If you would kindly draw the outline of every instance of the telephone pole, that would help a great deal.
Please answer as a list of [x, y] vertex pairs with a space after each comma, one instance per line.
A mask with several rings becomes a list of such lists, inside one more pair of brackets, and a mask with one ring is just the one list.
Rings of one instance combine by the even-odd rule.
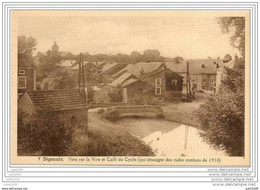
[[84, 69], [85, 71], [84, 66], [82, 52], [79, 56], [79, 62], [78, 60], [79, 68], [79, 72], [78, 85], [78, 89], [79, 93], [82, 97], [84, 100], [85, 101], [86, 101], [85, 86], [85, 82]]
[[187, 101], [190, 102], [192, 101], [191, 94], [191, 86], [190, 82], [189, 67], [189, 62], [187, 62], [187, 66], [186, 81], [187, 95]]

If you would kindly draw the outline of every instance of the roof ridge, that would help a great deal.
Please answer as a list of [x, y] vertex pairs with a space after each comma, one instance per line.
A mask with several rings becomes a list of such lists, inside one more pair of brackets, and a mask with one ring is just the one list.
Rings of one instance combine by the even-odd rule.
[[28, 93], [37, 93], [52, 92], [61, 92], [72, 91], [76, 91], [79, 89], [57, 89], [55, 90], [45, 90], [31, 91], [25, 91]]

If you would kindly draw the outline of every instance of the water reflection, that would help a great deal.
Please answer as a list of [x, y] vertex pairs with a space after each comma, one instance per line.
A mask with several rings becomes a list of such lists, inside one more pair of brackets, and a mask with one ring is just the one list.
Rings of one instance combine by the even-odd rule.
[[209, 145], [202, 141], [202, 139], [199, 135], [199, 130], [193, 127], [183, 125], [178, 123], [160, 120], [150, 119], [137, 119], [126, 118], [117, 122], [122, 125], [128, 129], [130, 133], [141, 138], [145, 142], [150, 145], [155, 152], [157, 156], [212, 156], [221, 157], [226, 155], [223, 151], [217, 151], [210, 147]]

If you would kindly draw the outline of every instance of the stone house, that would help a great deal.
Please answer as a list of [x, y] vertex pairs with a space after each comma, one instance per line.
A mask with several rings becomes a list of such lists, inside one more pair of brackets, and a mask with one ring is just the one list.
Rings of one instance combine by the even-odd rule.
[[182, 61], [178, 63], [174, 62], [166, 62], [166, 66], [177, 73], [184, 77], [183, 79], [184, 81], [183, 85], [184, 84], [183, 88], [185, 91], [186, 87], [187, 67], [187, 61], [189, 64], [189, 72], [191, 87], [195, 90], [200, 90], [212, 92], [216, 92], [217, 87], [218, 89], [217, 74], [218, 70], [219, 70], [226, 64], [224, 64], [222, 59], [188, 59], [186, 60], [182, 60]]
[[57, 114], [61, 122], [64, 122], [65, 126], [77, 126], [85, 130], [87, 127], [88, 117], [88, 113], [87, 108], [83, 99], [76, 90], [59, 90], [55, 91], [31, 91], [25, 92], [19, 100], [18, 105], [18, 109], [31, 115], [40, 111], [44, 111], [44, 110], [54, 113], [52, 114]]

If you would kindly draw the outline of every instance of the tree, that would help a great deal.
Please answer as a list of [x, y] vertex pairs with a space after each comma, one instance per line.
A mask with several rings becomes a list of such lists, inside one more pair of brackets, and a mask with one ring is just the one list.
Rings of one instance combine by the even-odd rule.
[[48, 74], [46, 78], [44, 78], [42, 83], [41, 88], [43, 90], [52, 90], [63, 89], [76, 88], [77, 84], [77, 74], [74, 74], [70, 71], [63, 68], [60, 68]]
[[42, 53], [38, 53], [37, 57], [38, 57], [39, 64], [37, 70], [38, 70], [37, 74], [37, 80], [40, 81], [42, 81], [44, 77], [45, 78], [52, 72], [60, 68], [60, 64], [62, 60], [58, 53], [50, 50], [49, 50], [45, 53], [47, 54]]
[[34, 64], [33, 58], [32, 56], [34, 49], [35, 51], [35, 45], [36, 47], [37, 43], [35, 39], [31, 37], [22, 36], [18, 36], [18, 64]]
[[238, 48], [241, 54], [240, 58], [235, 59], [233, 68], [225, 68], [225, 75], [218, 93], [215, 95], [210, 97], [198, 111], [198, 117], [201, 123], [202, 132], [200, 133], [204, 140], [216, 148], [225, 150], [231, 156], [244, 156], [244, 136], [245, 124], [244, 120], [245, 102], [244, 86], [245, 82], [245, 61], [244, 57], [245, 43], [245, 19], [241, 17], [221, 17], [218, 21], [224, 33], [230, 32], [232, 29], [231, 43], [234, 47]]
[[143, 57], [144, 61], [150, 62], [153, 61], [159, 61], [161, 57], [160, 56], [160, 52], [158, 50], [154, 50], [146, 49], [148, 50], [144, 50]]
[[132, 61], [132, 63], [136, 63], [141, 61], [142, 60], [142, 56], [139, 52], [135, 51], [133, 51], [130, 56]]
[[176, 56], [178, 57], [173, 58], [173, 61], [178, 64], [183, 62], [184, 61], [183, 57], [182, 57]]
[[236, 48], [240, 51], [242, 57], [244, 57], [245, 53], [245, 17], [221, 17], [217, 20], [220, 25], [222, 29], [223, 33], [228, 33], [232, 32], [231, 39], [230, 37], [231, 43], [231, 45]]

